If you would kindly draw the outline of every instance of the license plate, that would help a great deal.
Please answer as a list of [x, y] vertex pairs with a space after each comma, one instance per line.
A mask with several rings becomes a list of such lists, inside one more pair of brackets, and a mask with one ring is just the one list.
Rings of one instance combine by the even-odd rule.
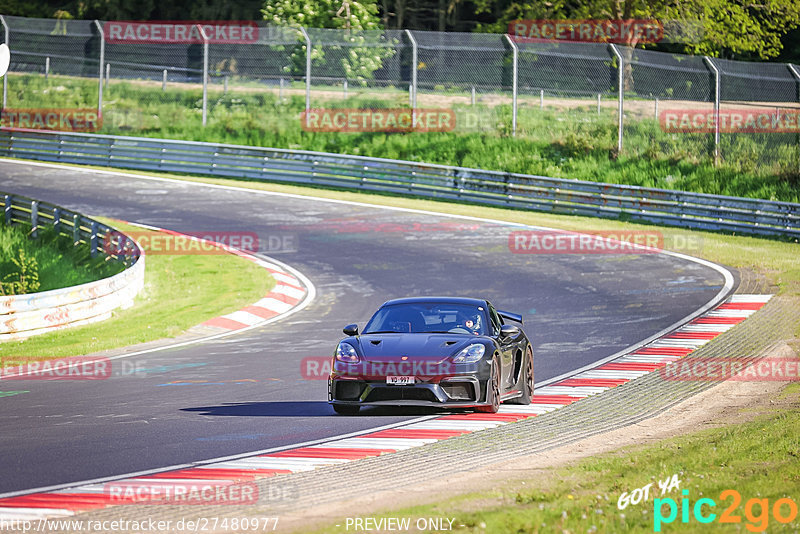
[[386, 381], [387, 385], [415, 385], [415, 376], [387, 376]]

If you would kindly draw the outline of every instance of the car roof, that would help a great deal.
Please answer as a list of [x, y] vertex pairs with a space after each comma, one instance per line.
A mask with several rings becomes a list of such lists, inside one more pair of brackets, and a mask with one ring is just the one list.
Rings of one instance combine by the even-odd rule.
[[472, 306], [484, 306], [488, 303], [486, 300], [482, 299], [459, 297], [447, 297], [438, 296], [434, 297], [412, 297], [393, 299], [385, 302], [381, 307], [390, 305], [403, 304], [434, 303], [457, 304]]

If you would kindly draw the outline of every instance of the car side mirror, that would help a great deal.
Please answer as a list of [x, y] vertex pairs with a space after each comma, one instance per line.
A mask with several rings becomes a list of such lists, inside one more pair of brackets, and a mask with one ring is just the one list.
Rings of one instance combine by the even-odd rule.
[[358, 334], [358, 328], [357, 324], [349, 324], [343, 328], [343, 333], [348, 336], [357, 336]]
[[504, 339], [516, 339], [521, 333], [520, 329], [517, 325], [503, 324], [500, 329], [500, 337]]

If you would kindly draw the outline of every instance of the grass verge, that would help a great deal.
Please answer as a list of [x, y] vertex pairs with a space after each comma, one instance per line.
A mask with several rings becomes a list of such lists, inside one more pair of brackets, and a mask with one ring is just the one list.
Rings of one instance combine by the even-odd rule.
[[40, 286], [34, 291], [45, 291], [83, 284], [111, 276], [121, 271], [123, 267], [117, 263], [104, 261], [101, 257], [92, 258], [86, 247], [74, 247], [70, 239], [58, 236], [52, 231], [40, 230], [38, 240], [29, 239], [30, 227], [18, 226], [7, 226], [0, 223], [0, 280], [7, 282], [20, 279], [21, 263], [29, 263], [32, 259], [35, 263], [34, 270]]
[[[800, 426], [800, 383], [785, 386], [783, 395], [793, 399], [789, 407], [743, 424], [731, 425], [664, 440], [654, 445], [629, 447], [616, 452], [589, 458], [559, 469], [549, 469], [520, 485], [489, 489], [429, 504], [395, 510], [373, 518], [412, 518], [412, 531], [417, 518], [455, 518], [452, 529], [457, 532], [557, 533], [602, 532], [796, 532], [800, 522], [797, 516], [788, 524], [779, 523], [774, 514], [775, 503], [782, 498], [800, 506], [800, 442], [796, 431]], [[652, 483], [646, 500], [619, 509], [621, 496]], [[708, 525], [698, 521], [694, 514], [695, 503], [702, 498], [711, 499], [717, 504], [712, 510], [707, 501], [700, 509], [702, 516], [717, 515]], [[666, 499], [674, 499], [677, 515], [670, 523], [663, 522], [656, 531], [656, 516], [669, 518], [670, 510]], [[680, 482], [662, 495], [658, 481], [671, 480], [674, 474]], [[783, 501], [778, 511], [784, 518], [791, 515], [791, 505]], [[721, 523], [722, 513], [729, 508], [735, 523]], [[317, 532], [346, 532], [343, 525], [328, 527]], [[683, 522], [681, 501], [688, 498], [687, 521]], [[723, 494], [724, 490], [736, 490], [742, 501], [735, 503], [736, 496]], [[662, 499], [662, 513], [656, 514], [656, 499]]]
[[[191, 327], [213, 317], [237, 310], [262, 298], [274, 285], [274, 281], [264, 269], [234, 254], [216, 255], [150, 255], [146, 257], [145, 286], [130, 309], [114, 311], [111, 319], [88, 325], [37, 336], [18, 342], [7, 342], [0, 344], [0, 357], [22, 357], [33, 360], [80, 355], [178, 336]], [[95, 217], [99, 220], [124, 232], [139, 229], [111, 219]]]

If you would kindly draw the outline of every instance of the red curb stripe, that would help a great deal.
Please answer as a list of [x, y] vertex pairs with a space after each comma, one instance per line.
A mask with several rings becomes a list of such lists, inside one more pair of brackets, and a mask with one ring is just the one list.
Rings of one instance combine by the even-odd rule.
[[696, 324], [737, 324], [745, 320], [745, 317], [700, 317], [688, 323], [689, 325]]
[[320, 448], [305, 447], [307, 448], [294, 449], [270, 454], [265, 456], [276, 458], [329, 458], [356, 459], [377, 456], [386, 453], [394, 453], [397, 449], [374, 449], [334, 448]]
[[272, 310], [267, 309], [259, 306], [254, 306], [246, 306], [239, 311], [244, 311], [265, 319], [269, 319], [278, 315], [278, 313]]
[[224, 328], [230, 330], [236, 330], [244, 328], [250, 326], [243, 323], [224, 317], [217, 317], [207, 321], [201, 324], [205, 325]]
[[500, 421], [514, 422], [528, 417], [532, 417], [532, 414], [512, 414], [494, 413], [496, 414], [476, 412], [475, 413], [463, 414], [456, 414], [440, 417], [439, 420], [477, 420]]
[[678, 347], [646, 347], [633, 352], [631, 354], [654, 355], [665, 355], [684, 356], [694, 351], [692, 348]]
[[110, 500], [110, 496], [100, 494], [95, 498], [88, 498], [83, 495], [42, 493], [8, 498], [0, 501], [0, 509], [4, 507], [27, 508], [42, 508], [65, 509], [73, 511], [93, 510], [94, 509], [104, 508]]
[[660, 339], [713, 339], [719, 335], [720, 335], [720, 332], [675, 332]]
[[189, 468], [180, 470], [156, 474], [147, 476], [147, 478], [182, 479], [213, 479], [241, 481], [251, 481], [256, 479], [256, 475], [251, 471], [245, 471], [233, 469], [210, 469]]
[[417, 439], [436, 439], [441, 440], [469, 433], [467, 430], [450, 430], [428, 429], [389, 429], [365, 435], [359, 437], [380, 438], [394, 438]]
[[[582, 399], [584, 397], [576, 397], [565, 395], [532, 395], [532, 404], [560, 404], [567, 405], [571, 403]], [[562, 382], [568, 382], [566, 380]]]
[[[555, 384], [550, 384], [553, 386], [582, 387], [615, 387], [629, 381], [629, 379], [619, 378], [569, 378]], [[576, 400], [578, 400], [585, 397], [581, 397]]]
[[284, 302], [293, 306], [300, 302], [300, 299], [296, 298], [280, 293], [271, 292], [266, 295], [266, 298], [272, 298]]
[[658, 362], [610, 362], [595, 369], [600, 370], [645, 371], [652, 371], [665, 366], [666, 362], [662, 363]]

